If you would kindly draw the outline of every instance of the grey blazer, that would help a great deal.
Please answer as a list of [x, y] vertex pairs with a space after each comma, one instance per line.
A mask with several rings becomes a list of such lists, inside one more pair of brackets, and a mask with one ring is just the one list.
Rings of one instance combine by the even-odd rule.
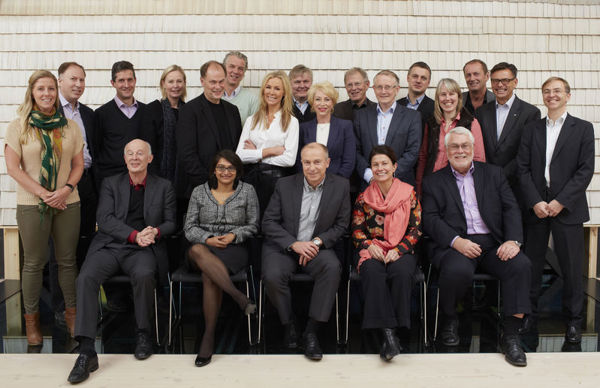
[[[122, 173], [103, 179], [100, 192], [97, 213], [98, 232], [92, 241], [88, 251], [89, 255], [109, 245], [113, 248], [130, 248], [134, 246], [126, 241], [134, 229], [126, 224], [130, 195], [129, 173]], [[166, 242], [164, 238], [174, 232], [176, 228], [176, 199], [171, 183], [167, 180], [148, 173], [146, 180], [146, 185], [144, 197], [144, 220], [147, 225], [151, 225], [160, 229], [160, 239], [150, 247], [157, 258], [160, 280], [165, 281], [168, 270], [168, 263]]]

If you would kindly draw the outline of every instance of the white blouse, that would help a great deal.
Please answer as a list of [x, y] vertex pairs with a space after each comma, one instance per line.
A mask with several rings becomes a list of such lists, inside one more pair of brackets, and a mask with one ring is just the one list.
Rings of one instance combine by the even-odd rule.
[[330, 123], [325, 123], [321, 124], [317, 124], [316, 135], [316, 142], [321, 144], [325, 146], [327, 146], [328, 138], [330, 130]]
[[[264, 163], [282, 167], [291, 167], [295, 165], [299, 139], [299, 124], [297, 119], [292, 116], [286, 132], [281, 129], [281, 111], [278, 111], [275, 115], [273, 120], [269, 128], [265, 128], [262, 122], [250, 131], [254, 114], [246, 119], [236, 152], [244, 164], [263, 162]], [[262, 159], [262, 153], [264, 148], [274, 147], [275, 146], [284, 146], [285, 150], [283, 154], [276, 156], [269, 157]], [[244, 144], [245, 140], [249, 140], [253, 142], [257, 149], [244, 149]]]

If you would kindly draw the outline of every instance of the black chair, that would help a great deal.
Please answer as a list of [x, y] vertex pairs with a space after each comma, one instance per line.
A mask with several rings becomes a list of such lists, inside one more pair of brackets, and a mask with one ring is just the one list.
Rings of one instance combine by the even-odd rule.
[[[126, 284], [130, 285], [131, 281], [129, 276], [124, 274], [118, 274], [106, 280], [102, 285], [108, 284], [121, 285]], [[157, 292], [155, 287], [154, 292], [154, 312], [155, 322], [156, 342], [159, 347], [160, 345], [159, 331], [158, 318], [158, 309]], [[99, 293], [100, 319], [101, 325], [104, 321], [104, 318], [102, 310], [102, 303], [101, 294]]]
[[[426, 307], [427, 293], [427, 283], [423, 272], [420, 267], [417, 267], [416, 271], [413, 277], [414, 282], [421, 285], [420, 289], [421, 317], [423, 323], [424, 345], [428, 347], [427, 322], [427, 311]], [[356, 282], [360, 281], [360, 276], [356, 269], [349, 265], [349, 273], [346, 292], [346, 314], [345, 329], [344, 344], [348, 344], [349, 328], [349, 318], [350, 288], [351, 282]]]
[[[263, 310], [263, 296], [265, 292], [264, 287], [263, 279], [261, 278], [259, 285], [259, 311], [258, 336], [257, 343], [260, 343], [261, 339], [262, 332]], [[314, 282], [313, 278], [309, 275], [304, 273], [293, 273], [290, 279], [290, 283], [312, 283]], [[339, 315], [339, 301], [338, 292], [336, 292], [335, 300], [336, 320], [336, 340], [339, 345], [340, 343]]]
[[[182, 318], [182, 283], [191, 283], [202, 284], [202, 274], [194, 272], [189, 272], [185, 266], [182, 266], [175, 271], [170, 277], [169, 282], [169, 307], [169, 331], [168, 344], [170, 347], [172, 340], [173, 314], [174, 303], [173, 288], [173, 283], [179, 283], [178, 305], [175, 312], [178, 322], [181, 322]], [[250, 283], [252, 284], [253, 292], [253, 300], [256, 300], [254, 288], [254, 278], [252, 265], [249, 265], [247, 270], [243, 270], [235, 274], [230, 277], [233, 283], [245, 283], [246, 291], [246, 296], [250, 298]], [[253, 345], [251, 327], [251, 320], [250, 315], [247, 316], [248, 324], [248, 340], [250, 345]]]

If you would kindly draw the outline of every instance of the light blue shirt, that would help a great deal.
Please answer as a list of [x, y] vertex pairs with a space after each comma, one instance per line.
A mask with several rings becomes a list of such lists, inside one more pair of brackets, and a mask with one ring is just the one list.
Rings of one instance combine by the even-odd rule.
[[304, 103], [300, 103], [295, 99], [293, 99], [294, 103], [296, 106], [302, 113], [304, 115], [309, 105], [307, 99]]
[[420, 104], [423, 100], [425, 98], [425, 94], [424, 94], [420, 96], [422, 97], [417, 98], [415, 103], [413, 104], [410, 99], [408, 95], [407, 97], [407, 101], [408, 101], [406, 106], [408, 109], [417, 110]]
[[[382, 111], [379, 104], [377, 104], [377, 133], [378, 145], [384, 145], [386, 140], [389, 129], [394, 112], [397, 105], [397, 101], [394, 101], [393, 105], [385, 112]], [[366, 168], [363, 177], [368, 184], [373, 176], [371, 168]]]
[[503, 128], [509, 113], [511, 107], [514, 102], [515, 98], [514, 92], [511, 97], [505, 104], [501, 105], [496, 100], [496, 111], [497, 133], [497, 139], [499, 139], [501, 135]]
[[86, 132], [85, 127], [83, 123], [82, 117], [79, 110], [80, 105], [78, 101], [74, 110], [72, 106], [59, 92], [59, 97], [62, 108], [63, 108], [64, 116], [68, 119], [75, 121], [78, 125], [82, 134], [84, 145], [83, 149], [84, 163], [84, 168], [89, 168], [92, 164], [92, 159], [87, 142]]

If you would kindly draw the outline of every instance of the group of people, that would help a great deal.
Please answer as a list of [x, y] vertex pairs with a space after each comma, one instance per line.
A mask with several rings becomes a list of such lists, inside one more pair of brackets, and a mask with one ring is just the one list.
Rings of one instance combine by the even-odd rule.
[[[401, 81], [396, 73], [383, 69], [372, 79], [376, 102], [365, 97], [371, 85], [365, 70], [355, 67], [345, 72], [344, 83], [349, 99], [338, 103], [338, 93], [330, 82], [314, 83], [311, 69], [298, 64], [288, 74], [278, 70], [264, 76], [258, 95], [240, 85], [248, 68], [248, 57], [234, 50], [221, 61], [207, 61], [200, 69], [203, 94], [186, 102], [186, 72], [176, 64], [165, 69], [159, 82], [163, 98], [147, 105], [134, 98], [136, 79], [133, 65], [125, 60], [113, 64], [110, 80], [117, 96], [94, 111], [78, 102], [85, 89], [85, 68], [74, 62], [66, 62], [58, 68], [58, 80], [50, 71], [35, 71], [30, 78], [24, 101], [6, 131], [5, 156], [8, 174], [17, 181], [17, 220], [24, 250], [22, 283], [28, 344], [40, 346], [39, 297], [49, 238], [53, 239], [60, 286], [65, 300], [64, 318], [70, 334], [80, 342], [80, 354], [67, 380], [80, 383], [99, 367], [94, 345], [98, 308], [96, 300], [100, 285], [120, 271], [131, 278], [137, 329], [135, 357], [142, 360], [152, 355], [151, 314], [155, 288], [165, 284], [168, 273], [179, 261], [169, 263], [166, 237], [181, 229], [189, 246], [183, 261], [190, 271], [202, 272], [205, 327], [195, 364], [201, 367], [211, 362], [216, 325], [224, 290], [246, 315], [255, 313], [257, 305], [231, 283], [230, 276], [244, 270], [249, 262], [248, 239], [263, 232], [261, 279], [284, 328], [284, 344], [292, 349], [299, 344], [289, 282], [292, 273], [305, 272], [314, 279], [307, 322], [301, 339], [307, 359], [322, 359], [318, 330], [329, 319], [340, 279], [343, 260], [354, 260], [363, 292], [363, 328], [381, 331], [381, 358], [388, 361], [401, 352], [397, 329], [410, 327], [410, 300], [413, 278], [418, 262], [416, 247], [439, 273], [440, 310], [442, 314], [441, 342], [448, 346], [459, 345], [457, 303], [463, 298], [477, 269], [496, 276], [502, 284], [503, 314], [502, 349], [511, 365], [526, 366], [526, 358], [518, 334], [536, 329], [542, 274], [550, 231], [565, 281], [563, 301], [566, 312], [566, 342], [581, 342], [583, 299], [582, 283], [583, 223], [589, 219], [585, 191], [594, 172], [594, 136], [591, 124], [566, 113], [571, 91], [567, 80], [551, 76], [540, 88], [549, 115], [541, 120], [539, 109], [516, 97], [517, 67], [501, 61], [490, 70], [478, 58], [467, 62], [462, 70], [469, 90], [463, 93], [455, 80], [444, 78], [438, 82], [433, 100], [426, 95], [432, 72], [425, 62], [415, 62], [407, 72], [408, 96], [397, 100]], [[355, 248], [354, 258], [343, 258], [342, 236], [350, 229]]]

